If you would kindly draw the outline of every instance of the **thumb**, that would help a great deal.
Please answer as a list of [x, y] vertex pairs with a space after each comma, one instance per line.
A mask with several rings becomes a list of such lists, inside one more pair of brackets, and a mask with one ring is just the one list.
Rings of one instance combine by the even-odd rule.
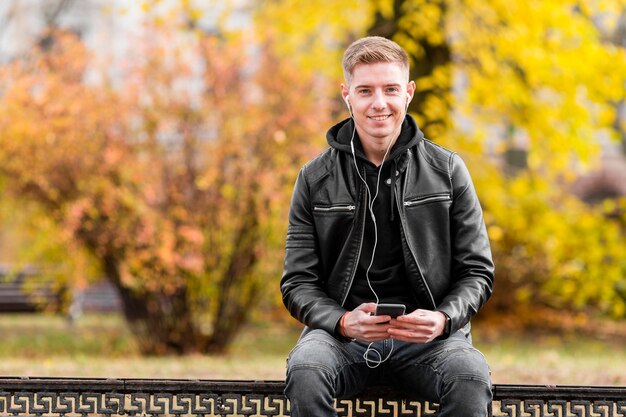
[[367, 313], [371, 313], [376, 311], [377, 304], [375, 303], [364, 303], [362, 304], [356, 308], [356, 310], [360, 310]]

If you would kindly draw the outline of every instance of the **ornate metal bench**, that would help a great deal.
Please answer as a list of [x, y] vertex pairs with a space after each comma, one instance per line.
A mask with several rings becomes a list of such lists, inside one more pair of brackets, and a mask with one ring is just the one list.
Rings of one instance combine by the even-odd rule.
[[[289, 416], [288, 402], [283, 395], [284, 382], [280, 381], [173, 380], [165, 379], [97, 379], [52, 378], [0, 378], [0, 416], [67, 416]], [[494, 396], [490, 416], [578, 417], [597, 416], [609, 417], [626, 416], [626, 387], [523, 385], [494, 385]], [[393, 417], [437, 415], [437, 405], [414, 401], [403, 397], [386, 388], [369, 389], [358, 398], [338, 401], [336, 406], [340, 416], [386, 416]]]

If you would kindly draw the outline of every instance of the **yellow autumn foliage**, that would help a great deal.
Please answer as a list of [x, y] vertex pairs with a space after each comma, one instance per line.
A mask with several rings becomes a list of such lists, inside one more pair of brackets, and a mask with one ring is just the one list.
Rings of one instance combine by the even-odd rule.
[[[136, 324], [137, 334], [150, 340], [149, 352], [183, 351], [185, 344], [200, 349], [224, 349], [248, 315], [255, 299], [268, 297], [280, 302], [277, 288], [290, 192], [298, 167], [324, 147], [324, 131], [334, 120], [348, 116], [340, 102], [341, 54], [350, 41], [369, 33], [392, 37], [410, 53], [417, 92], [410, 109], [428, 137], [459, 152], [468, 163], [483, 205], [496, 262], [497, 276], [492, 312], [514, 314], [536, 305], [626, 317], [626, 202], [615, 198], [588, 205], [572, 193], [572, 184], [583, 174], [598, 167], [602, 140], [609, 140], [626, 130], [615, 109], [626, 100], [626, 51], [605, 35], [614, 31], [626, 7], [626, 0], [329, 0], [250, 2], [244, 27], [227, 23], [240, 2], [212, 2], [147, 0], [138, 5], [145, 15], [144, 40], [134, 45], [134, 55], [113, 80], [108, 76], [106, 65], [92, 59], [83, 41], [61, 33], [53, 50], [35, 52], [4, 66], [0, 79], [0, 170], [4, 195], [38, 204], [35, 216], [62, 235], [64, 243], [88, 251], [130, 299], [144, 321]], [[85, 82], [85, 69], [98, 73], [102, 84]], [[219, 37], [202, 27], [213, 18]], [[229, 335], [214, 346], [216, 332]]]
[[[623, 200], [609, 199], [598, 205], [585, 204], [573, 191], [574, 180], [600, 166], [601, 141], [617, 136], [616, 126], [624, 131], [624, 121], [617, 118], [616, 105], [626, 99], [626, 49], [607, 40], [626, 11], [626, 1], [500, 0], [428, 0], [372, 1], [360, 4], [371, 16], [359, 16], [330, 42], [326, 42], [327, 51], [307, 47], [304, 42], [289, 52], [313, 58], [302, 62], [307, 71], [322, 71], [340, 81], [340, 75], [328, 71], [328, 65], [340, 70], [338, 55], [352, 39], [371, 33], [392, 37], [408, 51], [415, 67], [416, 99], [410, 106], [414, 115], [429, 137], [459, 152], [467, 160], [485, 209], [485, 217], [492, 242], [497, 272], [494, 306], [499, 311], [515, 312], [517, 307], [537, 305], [604, 313], [616, 318], [626, 316], [625, 295], [618, 290], [626, 285], [626, 208]], [[342, 10], [321, 6], [317, 1], [306, 2], [316, 10], [306, 14], [297, 12], [296, 2], [277, 0], [271, 8], [259, 7], [261, 29], [270, 9], [273, 22], [288, 21], [291, 29], [281, 32], [283, 38], [310, 39], [318, 35], [325, 40], [322, 23], [339, 26], [354, 7], [349, 1]], [[513, 150], [524, 160], [521, 167], [507, 166], [507, 155]]]
[[[275, 276], [282, 246], [273, 236], [281, 229], [296, 167], [312, 156], [310, 149], [329, 109], [326, 101], [311, 94], [315, 81], [296, 72], [292, 63], [277, 60], [267, 45], [245, 54], [245, 33], [224, 38], [161, 23], [135, 42], [133, 52], [116, 78], [107, 78], [107, 65], [98, 66], [80, 39], [65, 31], [50, 32], [51, 48], [37, 50], [3, 67], [0, 82], [0, 174], [5, 195], [36, 205], [40, 210], [32, 212], [52, 223], [61, 237], [50, 245], [71, 244], [91, 254], [102, 274], [120, 290], [124, 313], [143, 352], [154, 354], [225, 350], [263, 295], [271, 293], [265, 283]], [[86, 82], [82, 75], [89, 64], [91, 73], [98, 72], [100, 82]]]

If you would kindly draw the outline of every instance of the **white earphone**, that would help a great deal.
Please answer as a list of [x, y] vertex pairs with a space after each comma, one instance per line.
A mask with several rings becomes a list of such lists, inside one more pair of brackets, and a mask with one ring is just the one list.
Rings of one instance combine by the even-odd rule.
[[[365, 273], [366, 280], [371, 291], [376, 299], [376, 305], [380, 300], [369, 278], [369, 272], [373, 265], [375, 255], [378, 244], [378, 230], [376, 218], [374, 211], [374, 203], [379, 193], [380, 182], [383, 166], [382, 162], [379, 167], [376, 182], [376, 190], [373, 196], [366, 180], [361, 173], [358, 166], [355, 153], [354, 142], [356, 130], [356, 124], [355, 122], [350, 143], [354, 165], [357, 174], [365, 187], [367, 198], [367, 209], [371, 218], [374, 230], [374, 241], [372, 251], [372, 257]], [[374, 342], [370, 343], [363, 355], [366, 364], [369, 368], [374, 369], [389, 359], [394, 349], [394, 342], [391, 338], [391, 347], [387, 356], [383, 358], [383, 354], [374, 347]], [[348, 95], [344, 99], [352, 117], [353, 115]], [[391, 140], [383, 157], [383, 161], [386, 159], [391, 147]], [[371, 358], [372, 353], [375, 357]]]
[[351, 107], [349, 100], [349, 96], [346, 96], [344, 99], [346, 103], [348, 109], [351, 116], [353, 116], [352, 110]]

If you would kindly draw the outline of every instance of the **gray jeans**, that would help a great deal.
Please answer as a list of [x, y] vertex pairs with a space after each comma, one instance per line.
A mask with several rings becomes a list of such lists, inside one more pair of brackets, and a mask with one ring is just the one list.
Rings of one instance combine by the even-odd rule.
[[[291, 416], [296, 417], [320, 417], [337, 415], [333, 405], [334, 399], [353, 397], [369, 385], [390, 385], [416, 399], [440, 403], [439, 416], [470, 417], [483, 417], [487, 415], [487, 408], [492, 398], [489, 367], [483, 355], [471, 345], [471, 341], [460, 331], [447, 339], [424, 344], [413, 344], [389, 339], [372, 345], [384, 359], [391, 352], [389, 359], [373, 369], [368, 366], [363, 356], [370, 343], [363, 342], [342, 343], [323, 330], [312, 330], [301, 337], [289, 356], [288, 362], [285, 394], [291, 402]], [[377, 354], [370, 352], [367, 359], [378, 360]]]

